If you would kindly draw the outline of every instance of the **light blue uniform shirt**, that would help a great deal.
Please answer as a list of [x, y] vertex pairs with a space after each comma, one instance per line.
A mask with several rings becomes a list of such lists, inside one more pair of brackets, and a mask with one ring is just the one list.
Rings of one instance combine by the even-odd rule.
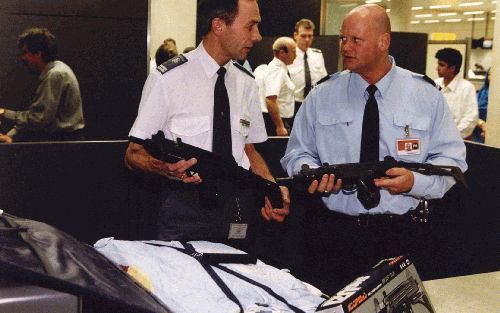
[[[393, 156], [396, 160], [457, 166], [464, 171], [468, 168], [465, 159], [466, 149], [443, 97], [437, 88], [424, 80], [422, 75], [411, 72], [396, 66], [394, 60], [390, 56], [393, 67], [376, 85], [378, 89], [375, 95], [379, 109], [380, 132], [379, 151], [379, 159], [382, 160], [387, 155]], [[304, 163], [312, 167], [317, 167], [326, 162], [330, 164], [353, 163], [359, 162], [363, 114], [368, 95], [366, 89], [369, 85], [359, 74], [347, 70], [335, 74], [312, 90], [297, 114], [285, 155], [281, 160], [282, 165], [289, 175], [297, 174]], [[356, 193], [347, 194], [342, 191], [321, 199], [330, 210], [350, 215], [387, 213], [394, 214], [404, 214], [418, 205], [419, 199], [441, 198], [444, 194], [455, 182], [452, 177], [430, 176], [414, 173], [414, 186], [407, 194], [392, 195], [386, 190], [381, 190], [381, 201], [377, 207], [366, 210], [357, 198]], [[396, 146], [397, 140], [406, 138], [405, 127], [410, 130], [409, 138], [418, 138], [420, 142], [420, 155], [398, 155]]]

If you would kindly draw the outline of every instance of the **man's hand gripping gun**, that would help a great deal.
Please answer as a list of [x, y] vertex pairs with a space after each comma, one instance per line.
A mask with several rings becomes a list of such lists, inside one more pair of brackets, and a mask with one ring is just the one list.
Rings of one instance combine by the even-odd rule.
[[271, 203], [274, 208], [283, 208], [281, 192], [279, 185], [239, 166], [232, 156], [223, 156], [185, 143], [179, 138], [175, 141], [166, 139], [163, 132], [159, 131], [157, 134], [153, 135], [151, 139], [147, 139], [145, 143], [146, 150], [155, 158], [168, 163], [175, 163], [181, 160], [188, 160], [192, 158], [196, 158], [197, 162], [194, 166], [190, 168], [187, 174], [190, 176], [197, 174], [201, 176], [204, 180], [211, 179], [219, 179], [231, 182], [238, 185], [242, 189], [250, 188], [263, 195], [267, 195]]
[[392, 156], [386, 156], [383, 161], [374, 162], [350, 163], [331, 165], [325, 163], [321, 166], [317, 168], [310, 168], [307, 164], [302, 165], [301, 171], [292, 177], [282, 178], [277, 178], [276, 181], [279, 185], [293, 185], [300, 188], [307, 188], [314, 180], [321, 181], [323, 175], [334, 174], [336, 179], [342, 179], [342, 188], [345, 193], [353, 193], [358, 190], [358, 197], [361, 196], [360, 201], [364, 204], [366, 208], [372, 208], [378, 205], [380, 201], [380, 189], [374, 184], [374, 179], [387, 176], [386, 171], [392, 168], [397, 167], [405, 168], [412, 171], [426, 175], [452, 176], [457, 182], [466, 186], [465, 178], [460, 168], [453, 166], [443, 166], [424, 163], [415, 163], [400, 161], [396, 161]]

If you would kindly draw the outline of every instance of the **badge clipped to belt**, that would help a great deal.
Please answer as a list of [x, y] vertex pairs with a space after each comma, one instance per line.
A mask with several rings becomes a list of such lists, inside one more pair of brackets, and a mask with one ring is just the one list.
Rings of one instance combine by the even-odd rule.
[[410, 129], [409, 125], [406, 125], [404, 129], [405, 134], [403, 139], [397, 139], [396, 142], [396, 146], [397, 154], [398, 156], [415, 155], [419, 155], [421, 152], [421, 143], [419, 138], [411, 138]]

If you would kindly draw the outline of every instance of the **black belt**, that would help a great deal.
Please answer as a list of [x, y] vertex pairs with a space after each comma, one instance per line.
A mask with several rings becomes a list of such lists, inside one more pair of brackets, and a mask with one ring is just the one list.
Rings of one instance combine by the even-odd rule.
[[361, 227], [377, 226], [406, 223], [420, 224], [429, 223], [432, 211], [427, 200], [421, 200], [417, 207], [408, 211], [407, 213], [401, 215], [395, 214], [362, 214], [354, 216], [329, 210], [324, 205], [324, 208], [328, 210], [328, 216], [338, 222], [354, 224]]
[[392, 214], [363, 214], [356, 216], [351, 216], [346, 214], [330, 211], [329, 216], [339, 222], [353, 224], [360, 227], [377, 226], [394, 224], [399, 223], [411, 223], [415, 222], [412, 217], [413, 216], [412, 211], [402, 215]]

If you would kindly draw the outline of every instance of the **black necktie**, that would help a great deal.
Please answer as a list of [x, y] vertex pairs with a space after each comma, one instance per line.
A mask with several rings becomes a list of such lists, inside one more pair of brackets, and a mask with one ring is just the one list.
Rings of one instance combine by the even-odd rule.
[[[378, 88], [374, 85], [369, 85], [366, 90], [368, 91], [369, 97], [365, 105], [362, 128], [360, 159], [360, 162], [372, 162], [379, 161], [379, 119], [378, 104], [375, 97], [375, 93]], [[357, 197], [366, 209], [369, 209], [377, 206], [380, 200], [380, 194], [379, 190], [374, 184], [373, 180], [360, 180], [358, 183], [358, 190]]]
[[304, 53], [304, 65], [305, 81], [304, 94], [304, 98], [307, 96], [311, 89], [311, 78], [310, 69], [309, 67], [307, 53]]
[[[232, 153], [230, 113], [230, 108], [227, 90], [225, 86], [224, 78], [226, 71], [222, 66], [217, 72], [218, 76], [215, 84], [214, 93], [214, 104], [213, 127], [213, 142], [212, 151], [217, 154], [226, 157], [233, 158]], [[208, 209], [212, 209], [218, 207], [218, 193], [217, 182], [214, 180], [206, 179], [202, 184], [198, 185], [199, 197], [201, 206]]]
[[369, 97], [365, 105], [362, 128], [361, 148], [360, 157], [360, 162], [366, 162], [379, 161], [379, 119], [378, 104], [375, 98], [375, 92], [377, 91], [377, 87], [374, 85], [369, 85], [366, 90], [368, 91]]
[[230, 117], [230, 106], [226, 87], [224, 82], [224, 78], [226, 71], [222, 66], [217, 72], [218, 76], [215, 86], [214, 93], [214, 105], [213, 128], [213, 152], [214, 152], [220, 155], [228, 156], [232, 156], [231, 128]]

